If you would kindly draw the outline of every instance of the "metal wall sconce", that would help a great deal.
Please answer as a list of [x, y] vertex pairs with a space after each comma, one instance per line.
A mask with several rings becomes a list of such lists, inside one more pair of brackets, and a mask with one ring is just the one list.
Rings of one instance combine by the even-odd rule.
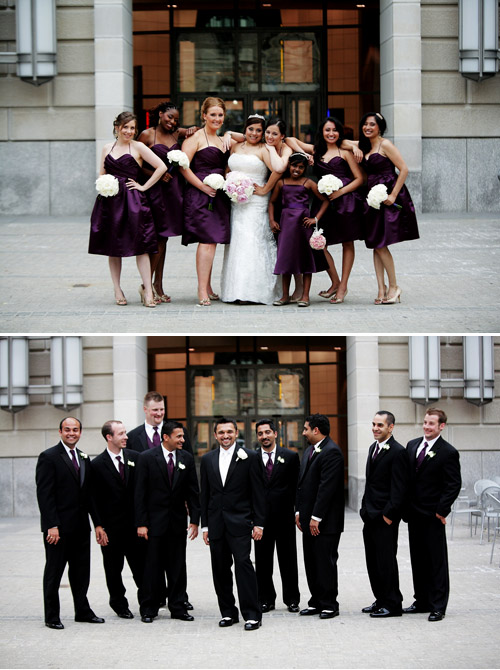
[[494, 397], [494, 357], [493, 336], [466, 336], [463, 338], [464, 382], [464, 397], [467, 401], [477, 405], [481, 405], [491, 402]]
[[440, 360], [440, 340], [439, 336], [409, 336], [409, 368], [410, 396], [413, 401], [420, 404], [428, 404], [429, 402], [438, 400], [441, 396], [441, 383], [440, 379], [441, 375]]
[[22, 80], [37, 86], [50, 81], [57, 73], [57, 62], [56, 8], [55, 0], [17, 0], [16, 7], [17, 55], [17, 74]]
[[82, 342], [81, 337], [75, 336], [51, 337], [51, 370], [52, 404], [57, 407], [68, 410], [82, 404], [83, 400], [83, 376], [82, 353]]
[[498, 47], [498, 25], [499, 15], [498, 0], [459, 0], [459, 71], [465, 77], [478, 81], [494, 76], [498, 71], [500, 53]]
[[29, 405], [28, 387], [29, 385], [29, 346], [27, 338], [21, 337], [5, 337], [0, 340], [0, 408], [14, 413], [23, 409]]

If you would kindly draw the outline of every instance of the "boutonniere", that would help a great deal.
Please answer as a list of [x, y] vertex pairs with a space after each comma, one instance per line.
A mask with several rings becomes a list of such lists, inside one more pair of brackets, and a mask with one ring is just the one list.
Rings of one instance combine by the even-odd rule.
[[79, 456], [83, 459], [88, 459], [89, 457], [86, 453], [79, 451]]
[[178, 464], [178, 468], [179, 470], [183, 470], [187, 468], [186, 467], [184, 463], [180, 462]]
[[277, 459], [277, 461], [281, 463], [285, 463], [285, 459], [281, 456], [278, 456]]
[[322, 448], [321, 446], [315, 445], [314, 448], [314, 453], [320, 453]]
[[135, 467], [135, 462], [133, 461], [128, 460], [127, 463], [128, 466], [131, 467]]
[[428, 458], [430, 459], [436, 456], [436, 452], [435, 452], [431, 450], [426, 454], [426, 458]]
[[390, 446], [387, 442], [382, 448], [382, 450], [389, 450], [390, 448]]
[[247, 453], [240, 447], [237, 452], [237, 457], [236, 461], [241, 460], [246, 460], [248, 457]]

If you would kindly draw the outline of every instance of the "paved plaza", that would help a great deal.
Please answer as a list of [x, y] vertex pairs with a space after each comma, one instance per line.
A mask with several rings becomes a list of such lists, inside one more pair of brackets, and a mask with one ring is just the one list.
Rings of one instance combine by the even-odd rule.
[[[278, 597], [276, 610], [264, 616], [262, 628], [254, 632], [244, 632], [242, 623], [226, 630], [218, 627], [219, 614], [211, 577], [209, 551], [200, 538], [188, 544], [188, 592], [194, 607], [195, 622], [189, 623], [172, 620], [165, 609], [151, 625], [140, 622], [131, 574], [126, 566], [125, 579], [131, 608], [136, 616], [131, 622], [119, 618], [109, 609], [100, 551], [94, 541], [92, 548], [92, 577], [88, 600], [96, 613], [106, 619], [105, 625], [74, 623], [71, 595], [66, 573], [61, 584], [61, 618], [65, 626], [63, 631], [48, 630], [43, 624], [42, 581], [44, 554], [38, 518], [0, 518], [2, 541], [0, 546], [2, 603], [1, 607], [0, 668], [222, 668], [226, 669], [253, 668], [500, 668], [498, 623], [500, 618], [500, 542], [495, 549], [494, 563], [490, 565], [491, 542], [479, 545], [479, 534], [471, 538], [464, 518], [460, 518], [449, 546], [451, 593], [446, 619], [432, 624], [421, 614], [376, 621], [359, 611], [373, 600], [366, 572], [361, 532], [362, 524], [356, 512], [347, 511], [346, 528], [339, 546], [339, 590], [340, 616], [332, 620], [290, 614]], [[402, 592], [405, 606], [412, 603], [412, 587], [406, 524], [401, 525], [399, 554]], [[299, 543], [299, 569], [302, 606], [306, 606], [308, 597], [301, 548]]]
[[[331, 305], [316, 294], [329, 286], [326, 273], [313, 277], [311, 306], [307, 308], [213, 303], [211, 307], [196, 307], [195, 245], [182, 248], [179, 237], [169, 240], [164, 288], [172, 297], [172, 303], [146, 310], [140, 303], [138, 288], [140, 281], [134, 258], [124, 259], [122, 288], [129, 301], [126, 307], [115, 306], [106, 257], [87, 255], [89, 223], [85, 217], [67, 218], [0, 217], [0, 318], [2, 333], [56, 333], [60, 332], [95, 333], [261, 333], [431, 333], [500, 332], [500, 227], [497, 215], [447, 214], [423, 214], [419, 216], [420, 240], [396, 244], [392, 248], [402, 294], [402, 304], [375, 306], [376, 286], [371, 253], [361, 241], [356, 243], [356, 257], [345, 304]], [[214, 266], [214, 288], [219, 291], [223, 249], [219, 245]], [[340, 246], [331, 247], [337, 267], [341, 266]]]

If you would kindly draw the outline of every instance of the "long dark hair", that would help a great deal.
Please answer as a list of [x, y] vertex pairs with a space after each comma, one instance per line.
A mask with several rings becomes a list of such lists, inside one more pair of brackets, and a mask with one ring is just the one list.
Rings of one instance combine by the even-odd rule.
[[266, 130], [271, 126], [276, 125], [282, 135], [286, 136], [286, 124], [281, 118], [277, 117], [272, 119], [269, 119], [266, 125]]
[[159, 116], [160, 112], [163, 113], [170, 109], [179, 111], [178, 107], [173, 103], [169, 101], [165, 101], [160, 103], [155, 107], [149, 110], [150, 118], [149, 116], [150, 127], [155, 126], [159, 124]]
[[265, 125], [265, 121], [261, 116], [253, 115], [249, 115], [244, 125], [243, 132], [244, 135], [245, 133], [247, 128], [251, 125], [260, 124], [262, 128], [262, 132], [264, 136]]
[[327, 152], [327, 144], [323, 134], [324, 126], [329, 122], [334, 123], [336, 129], [339, 134], [339, 137], [337, 141], [337, 146], [340, 147], [345, 135], [344, 127], [341, 121], [334, 117], [326, 117], [321, 123], [317, 130], [314, 147], [314, 154], [315, 158], [319, 159]]
[[368, 117], [374, 117], [378, 126], [380, 135], [383, 136], [387, 128], [387, 124], [384, 118], [380, 113], [376, 112], [367, 112], [361, 119], [359, 125], [359, 140], [358, 144], [359, 148], [363, 153], [364, 155], [370, 152], [371, 148], [371, 143], [369, 139], [364, 135], [363, 131], [363, 127]]

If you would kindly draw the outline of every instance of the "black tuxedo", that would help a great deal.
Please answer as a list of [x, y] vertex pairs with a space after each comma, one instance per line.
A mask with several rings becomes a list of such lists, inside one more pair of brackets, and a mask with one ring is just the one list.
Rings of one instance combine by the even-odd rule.
[[[80, 469], [78, 474], [61, 441], [59, 444], [40, 453], [36, 468], [36, 482], [38, 503], [41, 515], [41, 529], [43, 533], [46, 561], [43, 579], [45, 623], [58, 623], [60, 619], [59, 586], [66, 564], [69, 564], [68, 575], [73, 597], [75, 610], [75, 619], [87, 619], [95, 616], [87, 600], [87, 594], [90, 578], [90, 534], [89, 513], [91, 513], [95, 525], [101, 525], [93, 508], [90, 493], [90, 459], [77, 449]], [[46, 540], [47, 530], [58, 526], [60, 538], [57, 544], [49, 544]]]
[[261, 540], [254, 543], [255, 555], [255, 566], [258, 584], [259, 602], [275, 604], [276, 592], [273, 582], [274, 550], [276, 548], [281, 577], [284, 603], [288, 605], [294, 603], [298, 604], [300, 600], [298, 581], [295, 515], [295, 499], [299, 470], [299, 457], [296, 452], [277, 446], [274, 455], [274, 462], [271, 477], [268, 478], [262, 459], [262, 451], [260, 447], [256, 450], [260, 463], [260, 482], [265, 502], [265, 531]]
[[[344, 458], [339, 446], [326, 436], [319, 446], [320, 450], [317, 454], [311, 444], [305, 451], [301, 461], [296, 500], [296, 510], [299, 514], [299, 520], [302, 527], [304, 560], [308, 584], [311, 595], [308, 606], [322, 610], [338, 610], [338, 579], [337, 568], [338, 546], [344, 526]], [[320, 534], [314, 537], [310, 532], [309, 524], [312, 516], [322, 519], [319, 525]]]
[[[373, 443], [369, 449], [366, 467], [366, 477], [365, 490], [361, 505], [360, 515], [364, 522], [363, 535], [368, 573], [372, 590], [378, 607], [383, 607], [394, 613], [401, 613], [403, 600], [399, 587], [399, 576], [397, 559], [398, 531], [409, 483], [408, 453], [404, 447], [391, 437], [373, 460], [373, 455], [377, 442]], [[384, 516], [391, 520], [393, 524], [386, 524]]]
[[[219, 448], [204, 455], [201, 461], [201, 512], [202, 526], [208, 528], [214, 585], [217, 594], [221, 616], [237, 618], [238, 614], [233, 593], [231, 566], [234, 558], [236, 580], [240, 609], [245, 620], [261, 621], [256, 575], [250, 558], [252, 530], [254, 526], [264, 526], [265, 514], [264, 496], [259, 482], [260, 474], [260, 464], [256, 453], [236, 445], [224, 485], [220, 476], [219, 463]], [[242, 452], [246, 453], [246, 458], [237, 455]]]
[[173, 615], [185, 613], [184, 603], [186, 594], [186, 536], [188, 521], [186, 506], [189, 511], [191, 524], [198, 525], [200, 513], [199, 504], [199, 490], [194, 459], [192, 455], [183, 450], [175, 450], [176, 462], [171, 485], [168, 476], [167, 464], [164, 455], [164, 448], [160, 446], [142, 453], [137, 463], [135, 504], [136, 508], [136, 527], [146, 526], [148, 530], [146, 565], [144, 573], [144, 600], [141, 604], [141, 614], [145, 616], [153, 616], [157, 614], [162, 591], [163, 571], [167, 574], [168, 586], [168, 606]]
[[428, 452], [417, 472], [416, 465], [416, 452], [422, 442], [422, 438], [413, 439], [407, 444], [410, 472], [410, 490], [407, 511], [405, 517], [408, 522], [410, 553], [412, 568], [415, 600], [419, 609], [423, 611], [437, 611], [445, 613], [449, 595], [449, 584], [448, 561], [445, 526], [435, 514], [445, 517], [450, 513], [452, 505], [461, 490], [461, 477], [458, 451], [440, 436]]
[[[139, 452], [148, 451], [150, 448], [144, 423], [131, 430], [127, 435], [128, 437], [127, 448]], [[183, 426], [184, 438], [183, 450], [193, 454], [193, 450], [187, 429]], [[163, 422], [158, 431], [161, 441], [162, 437], [161, 430], [163, 426]]]
[[140, 454], [125, 448], [121, 452], [125, 478], [123, 481], [109, 453], [106, 449], [92, 461], [92, 496], [109, 541], [109, 545], [101, 547], [107, 586], [110, 595], [109, 604], [116, 613], [124, 612], [129, 607], [122, 578], [122, 572], [125, 558], [126, 558], [138, 589], [138, 598], [140, 602], [140, 590], [144, 566], [144, 548], [137, 535], [134, 516], [134, 500], [136, 465]]

